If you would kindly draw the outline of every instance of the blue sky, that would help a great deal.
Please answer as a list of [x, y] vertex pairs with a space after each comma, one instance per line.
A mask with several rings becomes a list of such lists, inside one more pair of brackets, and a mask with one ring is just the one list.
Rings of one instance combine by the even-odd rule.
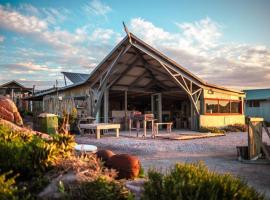
[[270, 87], [270, 1], [257, 0], [191, 1], [158, 1], [151, 0], [147, 1], [101, 0], [67, 1], [0, 1], [0, 83], [14, 79], [28, 86], [36, 85], [40, 89], [52, 86], [57, 78], [59, 83], [63, 85], [63, 77], [60, 71], [69, 71], [89, 73], [124, 36], [122, 21], [124, 21], [131, 32], [172, 58], [191, 71], [208, 82], [238, 89]]

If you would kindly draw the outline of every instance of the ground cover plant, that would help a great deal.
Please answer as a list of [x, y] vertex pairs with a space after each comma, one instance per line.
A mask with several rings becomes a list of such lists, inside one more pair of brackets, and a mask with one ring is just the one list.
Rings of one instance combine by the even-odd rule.
[[149, 171], [148, 175], [149, 179], [145, 184], [143, 193], [142, 200], [153, 200], [157, 199], [162, 200], [204, 200], [208, 199], [215, 200], [237, 200], [261, 200], [265, 199], [264, 195], [260, 194], [254, 189], [248, 186], [246, 182], [243, 181], [228, 174], [223, 174], [223, 175], [212, 172], [207, 169], [206, 165], [202, 163], [191, 164], [185, 163], [187, 164], [176, 164], [174, 168], [168, 173], [164, 175], [158, 171], [154, 170]]
[[246, 132], [247, 130], [247, 125], [239, 124], [232, 124], [234, 125], [230, 125], [223, 127], [219, 128], [215, 127], [200, 127], [199, 132], [206, 133], [218, 133], [235, 132]]
[[[75, 141], [74, 136], [67, 134], [62, 134], [52, 135], [48, 138], [43, 138], [32, 134], [26, 130], [21, 131], [21, 129], [15, 130], [3, 124], [0, 124], [0, 199], [22, 199], [26, 200], [35, 199], [42, 199], [38, 194], [55, 181], [53, 180], [60, 175], [64, 177], [67, 174], [74, 174], [74, 182], [62, 183], [62, 187], [67, 189], [61, 191], [64, 198], [75, 199], [88, 199], [94, 197], [94, 199], [133, 199], [132, 194], [124, 187], [123, 183], [115, 180], [117, 172], [103, 167], [102, 163], [93, 155], [83, 155], [79, 156], [75, 154], [74, 149]], [[52, 199], [46, 196], [43, 199]], [[89, 191], [89, 187], [94, 189]]]

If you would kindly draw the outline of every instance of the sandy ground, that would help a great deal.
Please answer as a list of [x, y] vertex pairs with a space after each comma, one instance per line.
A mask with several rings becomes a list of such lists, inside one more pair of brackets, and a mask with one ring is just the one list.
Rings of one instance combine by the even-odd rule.
[[176, 140], [154, 139], [146, 138], [148, 139], [124, 137], [120, 134], [120, 138], [116, 138], [112, 136], [104, 136], [98, 140], [93, 137], [88, 135], [83, 137], [79, 136], [75, 137], [77, 142], [83, 144], [91, 144], [95, 145], [100, 149], [110, 149], [117, 153], [127, 153], [135, 155], [139, 157], [144, 168], [148, 169], [153, 167], [157, 169], [166, 170], [178, 162], [189, 162], [204, 161], [210, 169], [222, 173], [231, 173], [244, 179], [252, 186], [253, 186], [258, 190], [265, 193], [270, 200], [270, 164], [246, 164], [242, 163], [237, 160], [236, 146], [242, 146], [247, 145], [247, 133], [229, 133], [224, 136], [200, 139], [186, 140]]

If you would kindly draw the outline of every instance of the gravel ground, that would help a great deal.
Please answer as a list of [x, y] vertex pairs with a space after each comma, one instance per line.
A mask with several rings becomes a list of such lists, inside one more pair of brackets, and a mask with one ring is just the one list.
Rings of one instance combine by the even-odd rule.
[[158, 169], [165, 170], [169, 168], [178, 162], [189, 162], [204, 161], [210, 169], [222, 173], [229, 172], [246, 180], [249, 184], [265, 194], [270, 200], [270, 165], [262, 164], [245, 164], [237, 161], [236, 150], [236, 146], [243, 146], [247, 145], [247, 133], [229, 133], [225, 136], [208, 138], [201, 139], [185, 140], [148, 139], [123, 137], [117, 138], [113, 137], [101, 137], [101, 139], [97, 140], [92, 136], [76, 137], [76, 142], [83, 144], [91, 144], [95, 145], [100, 149], [110, 149], [117, 153], [127, 153], [135, 155], [139, 157], [144, 168], [148, 169], [153, 167]]

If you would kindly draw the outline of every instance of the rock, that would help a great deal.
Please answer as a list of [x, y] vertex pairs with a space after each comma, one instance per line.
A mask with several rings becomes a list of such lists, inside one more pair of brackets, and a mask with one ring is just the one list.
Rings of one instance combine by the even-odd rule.
[[108, 161], [111, 157], [115, 155], [116, 154], [109, 150], [100, 150], [98, 151], [97, 151], [96, 155], [98, 159], [102, 160], [107, 167]]
[[64, 196], [64, 194], [59, 191], [59, 187], [60, 181], [65, 185], [70, 184], [76, 184], [78, 182], [78, 178], [76, 174], [72, 172], [68, 172], [67, 174], [60, 175], [54, 179], [50, 181], [50, 182], [38, 195], [38, 199], [45, 200], [51, 199], [52, 200], [65, 199]]
[[109, 167], [114, 169], [118, 171], [118, 178], [120, 179], [124, 178], [128, 179], [132, 179], [138, 177], [140, 169], [140, 162], [138, 158], [137, 157], [126, 154], [119, 154], [112, 156], [107, 162]]
[[0, 96], [0, 118], [1, 118], [14, 123], [20, 126], [22, 126], [23, 125], [23, 121], [17, 108], [13, 101], [8, 98], [9, 97]]

